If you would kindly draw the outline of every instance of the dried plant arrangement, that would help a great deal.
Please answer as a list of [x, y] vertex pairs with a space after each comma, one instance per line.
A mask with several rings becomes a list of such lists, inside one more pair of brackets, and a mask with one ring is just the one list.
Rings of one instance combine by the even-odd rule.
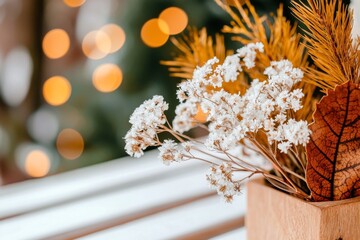
[[[169, 108], [162, 96], [155, 96], [138, 107], [130, 118], [131, 128], [125, 136], [127, 154], [136, 157], [141, 157], [148, 146], [158, 146], [160, 159], [167, 165], [174, 162], [197, 160], [211, 164], [206, 177], [212, 187], [229, 202], [241, 191], [243, 182], [254, 175], [261, 175], [276, 188], [307, 201], [328, 201], [350, 198], [360, 195], [360, 56], [360, 39], [351, 39], [352, 13], [340, 0], [308, 0], [303, 3], [293, 2], [293, 12], [306, 27], [304, 37], [297, 33], [297, 26], [292, 25], [284, 16], [282, 5], [271, 17], [259, 16], [249, 0], [238, 0], [228, 1], [214, 0], [233, 18], [229, 25], [213, 38], [207, 34], [206, 29], [189, 28], [188, 35], [171, 39], [180, 52], [173, 60], [161, 62], [169, 67], [170, 75], [184, 79], [178, 86], [177, 97], [180, 102], [175, 111], [176, 115], [171, 125], [164, 112]], [[239, 150], [244, 148], [262, 157], [272, 168], [248, 160]], [[191, 138], [187, 133], [191, 128], [204, 128], [209, 133], [204, 140]], [[234, 51], [226, 48], [223, 34], [231, 34], [232, 39], [244, 46]], [[171, 133], [173, 139], [160, 140], [159, 135], [165, 132]], [[316, 87], [324, 94], [320, 100], [313, 95]], [[206, 115], [202, 119], [199, 114]]]

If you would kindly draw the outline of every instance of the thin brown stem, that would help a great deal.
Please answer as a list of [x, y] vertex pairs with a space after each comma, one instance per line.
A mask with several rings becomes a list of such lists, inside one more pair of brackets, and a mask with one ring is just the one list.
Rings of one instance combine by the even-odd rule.
[[299, 192], [303, 193], [303, 190], [298, 187], [293, 181], [291, 178], [289, 178], [278, 161], [277, 159], [272, 156], [271, 151], [270, 153], [260, 144], [258, 142], [254, 136], [252, 139], [255, 145], [256, 146], [260, 149], [259, 150], [263, 152], [264, 156], [266, 156], [271, 163], [273, 163], [274, 168], [279, 171], [279, 172], [284, 178], [292, 187], [292, 188], [295, 192]]

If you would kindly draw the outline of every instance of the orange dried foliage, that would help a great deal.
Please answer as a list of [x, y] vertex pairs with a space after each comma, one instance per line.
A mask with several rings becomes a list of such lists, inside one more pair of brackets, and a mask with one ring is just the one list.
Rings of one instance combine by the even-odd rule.
[[305, 73], [309, 76], [310, 82], [320, 87], [325, 92], [329, 89], [333, 89], [336, 85], [345, 83], [350, 80], [355, 83], [360, 83], [360, 77], [359, 65], [360, 61], [360, 50], [359, 52], [360, 43], [359, 39], [353, 41], [351, 36], [353, 19], [353, 12], [344, 5], [342, 0], [308, 0], [304, 2], [293, 2], [293, 11], [297, 18], [306, 26], [304, 39], [306, 39], [308, 51], [314, 62], [316, 68], [306, 68]]
[[310, 127], [312, 133], [310, 141], [306, 147], [308, 162], [306, 173], [307, 184], [311, 191], [313, 200], [318, 201], [340, 200], [356, 196], [360, 196], [360, 102], [360, 86], [350, 81], [346, 83], [338, 86], [333, 90], [329, 90], [327, 96], [324, 96], [318, 105], [314, 115], [314, 122]]
[[245, 0], [223, 0], [221, 1], [228, 5], [233, 6], [235, 6], [239, 4], [241, 5], [244, 4]]
[[197, 111], [198, 111], [196, 115], [195, 116], [195, 120], [200, 123], [204, 123], [208, 121], [207, 120], [208, 114], [202, 111], [202, 110], [199, 104], [197, 106]]
[[[165, 61], [161, 61], [162, 64], [168, 67], [171, 76], [186, 79], [192, 79], [194, 69], [198, 66], [202, 66], [210, 59], [216, 57], [220, 60], [218, 64], [222, 64], [228, 55], [233, 54], [233, 50], [226, 50], [224, 41], [224, 37], [220, 34], [216, 34], [214, 38], [208, 35], [205, 28], [198, 30], [195, 28], [188, 28], [188, 34], [178, 38], [171, 38], [172, 43], [176, 46], [180, 53], [173, 60]], [[224, 82], [221, 88], [230, 93], [236, 93], [240, 92], [243, 93], [248, 87], [248, 85], [244, 73], [240, 73], [237, 80], [233, 82]]]
[[180, 54], [177, 55], [173, 60], [161, 61], [161, 65], [162, 64], [169, 67], [170, 76], [186, 79], [191, 79], [193, 74], [194, 69], [198, 66], [202, 66], [210, 59], [214, 57], [218, 58], [220, 62], [223, 62], [228, 54], [232, 54], [232, 51], [227, 51], [225, 48], [224, 38], [222, 35], [218, 34], [215, 35], [215, 39], [207, 34], [205, 27], [198, 31], [196, 28], [188, 28], [187, 35], [184, 34], [180, 37], [174, 38], [176, 37], [171, 38], [171, 41], [178, 50]]

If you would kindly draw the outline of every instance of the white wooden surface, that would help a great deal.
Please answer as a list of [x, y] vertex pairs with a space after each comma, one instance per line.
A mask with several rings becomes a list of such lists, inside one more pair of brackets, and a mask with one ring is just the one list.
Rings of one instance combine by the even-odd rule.
[[211, 238], [211, 240], [236, 240], [234, 239], [241, 240], [246, 239], [246, 229], [244, 228], [239, 228], [239, 229], [228, 232], [223, 234], [216, 237]]
[[[208, 188], [208, 184], [205, 179], [206, 166], [200, 163], [192, 162], [166, 167], [156, 157], [157, 151], [147, 153], [140, 159], [124, 158], [58, 175], [11, 185], [0, 188], [0, 239], [8, 240], [35, 239], [73, 239], [77, 237], [83, 239], [190, 239], [185, 237], [197, 232], [212, 228], [225, 222], [239, 221], [245, 213], [245, 194], [239, 198], [232, 204], [225, 203]], [[233, 235], [237, 239], [244, 239], [244, 230], [222, 233], [213, 239], [230, 239]]]
[[245, 206], [238, 205], [234, 206], [221, 202], [217, 196], [216, 196], [198, 201], [179, 207], [144, 218], [91, 235], [79, 239], [87, 240], [110, 239], [126, 239], [128, 238], [141, 240], [144, 239], [154, 240], [159, 239], [175, 239], [178, 237], [221, 223], [229, 219], [233, 219], [240, 216], [245, 213]]

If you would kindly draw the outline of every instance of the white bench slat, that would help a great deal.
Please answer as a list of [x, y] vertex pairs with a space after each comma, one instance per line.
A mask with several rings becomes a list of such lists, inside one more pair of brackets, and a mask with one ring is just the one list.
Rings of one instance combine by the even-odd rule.
[[[15, 193], [22, 193], [25, 191], [30, 191], [29, 188], [34, 189], [52, 186], [59, 184], [61, 185], [63, 181], [67, 181], [71, 178], [72, 183], [83, 180], [84, 176], [87, 178], [86, 181], [100, 180], [101, 182], [103, 177], [108, 177], [112, 174], [107, 174], [115, 171], [121, 169], [133, 171], [136, 169], [142, 169], [138, 167], [141, 165], [145, 168], [156, 166], [160, 165], [159, 164], [159, 160], [156, 162], [158, 151], [148, 151], [145, 156], [138, 159], [129, 157], [120, 158], [120, 159], [98, 164], [91, 166], [78, 169], [56, 175], [50, 176], [45, 178], [35, 179], [13, 184], [2, 186], [0, 188], [0, 194], [5, 195]], [[151, 161], [147, 161], [151, 159]], [[109, 171], [111, 172], [104, 172]]]
[[216, 237], [211, 238], [210, 240], [232, 240], [236, 239], [237, 240], [246, 240], [246, 230], [245, 228], [242, 228], [232, 231], [226, 233], [218, 236]]
[[100, 191], [104, 192], [107, 189], [125, 187], [126, 184], [131, 184], [136, 181], [145, 182], [155, 178], [173, 174], [182, 169], [186, 169], [199, 166], [199, 163], [190, 162], [185, 164], [176, 164], [172, 166], [166, 167], [157, 159], [158, 151], [149, 151], [143, 158], [137, 159], [128, 157], [89, 167], [41, 179], [32, 180], [21, 183], [9, 185], [0, 188], [0, 219], [57, 204], [63, 202], [74, 200], [80, 197], [87, 197]]
[[225, 203], [217, 196], [201, 200], [163, 212], [141, 219], [84, 237], [79, 239], [86, 240], [119, 239], [144, 240], [175, 239], [182, 236], [198, 231], [237, 217], [240, 217], [245, 214], [245, 193], [240, 198], [236, 199], [232, 204]]
[[0, 235], [2, 239], [12, 240], [23, 239], [39, 239], [48, 237], [63, 233], [73, 229], [79, 229], [83, 227], [105, 221], [117, 217], [126, 216], [133, 213], [181, 199], [190, 197], [209, 192], [204, 175], [204, 171], [197, 168], [190, 168], [185, 172], [180, 172], [170, 178], [163, 180], [145, 183], [134, 187], [103, 194], [99, 196], [95, 196], [65, 204], [52, 208], [46, 209], [12, 218], [4, 220], [0, 222]]

